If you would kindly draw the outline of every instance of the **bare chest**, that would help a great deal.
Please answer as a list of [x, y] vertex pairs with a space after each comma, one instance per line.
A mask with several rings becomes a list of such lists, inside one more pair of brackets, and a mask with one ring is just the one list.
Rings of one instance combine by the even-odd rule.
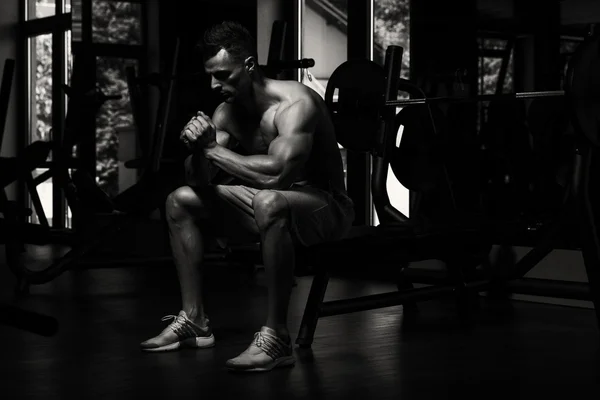
[[274, 113], [267, 113], [258, 121], [252, 121], [240, 118], [232, 121], [229, 128], [229, 132], [237, 141], [247, 154], [267, 154], [270, 143], [276, 138], [278, 133], [274, 123]]

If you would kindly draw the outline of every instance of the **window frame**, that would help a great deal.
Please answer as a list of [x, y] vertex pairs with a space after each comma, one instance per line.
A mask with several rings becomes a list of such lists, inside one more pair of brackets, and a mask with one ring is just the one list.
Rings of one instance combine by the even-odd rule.
[[[21, 67], [17, 72], [18, 100], [18, 131], [27, 133], [18, 135], [17, 144], [19, 153], [30, 144], [30, 134], [35, 128], [31, 126], [31, 113], [36, 111], [31, 109], [32, 82], [31, 78], [32, 68], [30, 56], [29, 40], [40, 35], [51, 34], [52, 38], [52, 142], [54, 148], [61, 144], [67, 105], [66, 97], [60, 86], [62, 82], [68, 82], [66, 48], [67, 50], [67, 33], [72, 27], [72, 11], [66, 12], [66, 0], [55, 0], [55, 15], [41, 18], [27, 19], [29, 10], [35, 6], [35, 0], [22, 0], [20, 4], [19, 39], [20, 47], [18, 55]], [[140, 0], [102, 0], [107, 1], [136, 3], [141, 5], [141, 17], [140, 26], [142, 38], [142, 44], [131, 45], [104, 43], [92, 43], [86, 44], [94, 58], [94, 81], [96, 74], [95, 57], [109, 57], [135, 59], [140, 67], [140, 74], [147, 74], [148, 35], [148, 11], [147, 2]], [[68, 226], [68, 210], [63, 191], [58, 186], [52, 185], [52, 227], [60, 229]], [[84, 21], [89, 23], [85, 29], [91, 38], [91, 27], [92, 0], [81, 0]], [[82, 149], [85, 159], [92, 158], [95, 166], [96, 161], [95, 137], [96, 131], [94, 122], [94, 140], [86, 140], [87, 148]], [[26, 207], [31, 203], [24, 182], [18, 182], [18, 201]], [[53, 165], [52, 161], [41, 164], [39, 168], [49, 168]], [[51, 178], [51, 174], [45, 174], [46, 180]], [[95, 176], [95, 167], [91, 171]]]

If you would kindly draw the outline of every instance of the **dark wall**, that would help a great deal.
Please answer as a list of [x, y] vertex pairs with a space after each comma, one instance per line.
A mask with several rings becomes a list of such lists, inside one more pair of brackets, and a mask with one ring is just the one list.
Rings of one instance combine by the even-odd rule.
[[[533, 38], [532, 54], [533, 68], [533, 90], [560, 90], [562, 72], [560, 55], [561, 13], [561, 0], [539, 0], [519, 1], [515, 0], [515, 15], [518, 25], [528, 27], [527, 33]], [[518, 68], [526, 69], [522, 64]]]
[[211, 116], [217, 104], [215, 97], [210, 93], [209, 78], [203, 71], [202, 58], [196, 48], [197, 44], [205, 29], [213, 24], [226, 20], [235, 20], [243, 24], [256, 38], [257, 22], [257, 9], [256, 0], [235, 1], [231, 0], [178, 1], [170, 0], [162, 0], [160, 4], [160, 46], [161, 70], [166, 70], [171, 64], [175, 40], [177, 36], [181, 39], [178, 72], [178, 77], [165, 146], [165, 157], [182, 155], [185, 151], [179, 142], [179, 133], [187, 121], [200, 109]]

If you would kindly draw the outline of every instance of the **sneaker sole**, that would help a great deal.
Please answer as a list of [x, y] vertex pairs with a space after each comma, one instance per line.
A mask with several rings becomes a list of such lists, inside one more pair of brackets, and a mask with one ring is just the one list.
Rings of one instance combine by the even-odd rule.
[[215, 346], [215, 339], [213, 334], [207, 337], [199, 337], [186, 339], [182, 341], [175, 342], [164, 346], [153, 348], [142, 348], [142, 351], [149, 352], [165, 352], [177, 350], [181, 348], [209, 348]]
[[276, 368], [287, 367], [291, 367], [295, 365], [295, 358], [292, 356], [288, 356], [286, 357], [282, 357], [276, 360], [275, 360], [268, 364], [263, 366], [250, 368], [245, 368], [227, 367], [230, 371], [235, 372], [267, 372], [272, 370]]

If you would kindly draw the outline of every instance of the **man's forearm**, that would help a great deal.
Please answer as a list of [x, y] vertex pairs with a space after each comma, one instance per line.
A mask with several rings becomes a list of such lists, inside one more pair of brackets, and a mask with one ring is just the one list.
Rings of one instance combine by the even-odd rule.
[[213, 167], [201, 151], [197, 151], [187, 157], [184, 162], [186, 184], [197, 187], [202, 187], [209, 184], [216, 174], [217, 168]]
[[215, 147], [203, 149], [205, 157], [227, 173], [245, 182], [250, 186], [261, 189], [278, 188], [280, 181], [281, 168], [273, 157], [268, 155], [258, 155], [244, 156], [230, 150], [220, 145], [216, 145]]

